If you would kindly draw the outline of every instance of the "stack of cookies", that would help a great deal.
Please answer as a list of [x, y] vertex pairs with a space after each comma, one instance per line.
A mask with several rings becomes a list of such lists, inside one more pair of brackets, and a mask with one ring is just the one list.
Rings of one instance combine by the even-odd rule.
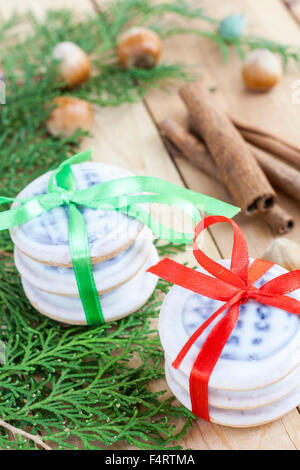
[[[139, 309], [148, 299], [154, 291], [157, 280], [155, 276], [146, 272], [147, 268], [158, 261], [158, 256], [152, 241], [152, 232], [137, 220], [116, 211], [93, 210], [82, 206], [80, 210], [85, 220], [96, 287], [98, 292], [105, 321], [114, 321]], [[35, 219], [11, 229], [11, 236], [15, 246], [15, 262], [21, 277], [24, 290], [31, 304], [42, 314], [59, 321], [71, 324], [87, 324], [77, 286], [70, 253], [68, 232], [69, 210], [67, 206], [61, 206], [43, 214]], [[89, 162], [75, 165], [72, 167], [78, 190], [110, 180], [131, 176], [129, 172], [117, 167], [101, 163]], [[19, 194], [17, 198], [28, 198], [41, 194], [47, 193], [50, 171], [32, 182]]]
[[[277, 419], [292, 410], [300, 404], [300, 321], [299, 317], [278, 309], [251, 300], [241, 306], [238, 322], [226, 344], [210, 378], [208, 399], [210, 420], [215, 423], [236, 427], [257, 426]], [[194, 363], [205, 340], [215, 324], [221, 318], [216, 319], [212, 324], [194, 344], [177, 370], [171, 365], [184, 345], [192, 335], [223, 303], [200, 295], [175, 285], [166, 297], [160, 314], [159, 331], [165, 355], [166, 378], [171, 391], [186, 408], [192, 409], [189, 388], [189, 378]], [[255, 285], [258, 287], [288, 271], [275, 264]], [[231, 263], [226, 260], [219, 263], [229, 268]], [[290, 296], [300, 299], [299, 291]]]

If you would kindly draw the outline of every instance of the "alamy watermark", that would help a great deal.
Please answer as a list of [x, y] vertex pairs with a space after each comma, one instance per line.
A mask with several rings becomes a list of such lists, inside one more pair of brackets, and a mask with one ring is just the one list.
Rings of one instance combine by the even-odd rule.
[[[176, 203], [170, 208], [165, 203], [161, 203], [143, 204], [132, 204], [131, 196], [122, 195], [118, 199], [117, 204], [103, 203], [98, 208], [107, 213], [106, 231], [111, 242], [116, 241], [124, 241], [124, 246], [130, 240], [134, 240], [137, 236], [139, 221], [140, 220], [151, 229], [153, 233], [158, 234], [162, 240], [171, 240], [175, 244], [181, 244], [186, 243], [186, 238], [192, 238], [195, 228], [195, 220], [199, 220], [204, 217], [204, 206], [201, 204], [192, 204], [186, 201], [185, 205]], [[99, 233], [103, 232], [103, 217], [93, 218], [94, 229], [95, 233]], [[204, 247], [207, 232], [203, 232], [198, 238], [198, 246]], [[138, 235], [140, 240], [144, 238], [149, 240], [149, 234], [147, 230], [142, 230]], [[127, 214], [130, 218], [120, 217], [119, 212]], [[185, 249], [192, 250], [192, 243], [189, 243]], [[67, 194], [66, 199], [70, 196], [72, 201], [72, 194]], [[114, 213], [116, 215], [109, 215]]]

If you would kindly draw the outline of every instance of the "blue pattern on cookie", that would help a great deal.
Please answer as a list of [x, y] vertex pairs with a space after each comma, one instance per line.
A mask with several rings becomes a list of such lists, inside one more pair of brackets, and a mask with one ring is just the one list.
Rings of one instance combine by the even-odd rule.
[[[30, 239], [36, 242], [47, 245], [68, 245], [68, 222], [69, 212], [67, 206], [62, 206], [49, 211], [34, 219], [20, 226], [19, 229]], [[96, 210], [85, 207], [79, 207], [79, 209], [85, 219], [90, 246], [100, 238], [107, 236], [117, 227], [121, 224], [125, 232], [127, 226], [129, 233], [131, 229], [136, 232], [140, 224], [137, 220], [115, 211]], [[74, 165], [73, 170], [77, 185], [77, 189], [84, 189], [90, 186], [112, 179], [116, 179], [124, 176], [128, 176], [127, 171], [122, 174], [123, 170], [118, 168], [110, 167], [106, 174], [97, 173], [94, 168], [85, 168], [80, 165]], [[27, 197], [47, 193], [47, 181], [43, 180], [40, 184], [33, 182], [33, 186]]]

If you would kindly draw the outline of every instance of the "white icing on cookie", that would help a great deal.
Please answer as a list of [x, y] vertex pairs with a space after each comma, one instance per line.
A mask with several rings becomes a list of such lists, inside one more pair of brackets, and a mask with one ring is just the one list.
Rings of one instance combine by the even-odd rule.
[[[129, 281], [118, 288], [106, 294], [100, 296], [101, 306], [103, 311], [103, 315], [106, 322], [116, 320], [129, 314], [139, 309], [149, 298], [152, 294], [157, 284], [157, 277], [144, 271], [149, 267], [158, 262], [158, 253], [153, 245], [150, 257], [137, 275]], [[36, 288], [22, 278], [22, 282], [25, 293], [30, 301], [37, 310], [49, 317], [62, 322], [72, 324], [86, 324], [86, 320], [83, 308], [79, 298], [75, 298], [59, 296], [47, 293]]]
[[[250, 301], [243, 305], [240, 312], [239, 321], [214, 369], [209, 382], [210, 387], [220, 389], [240, 391], [263, 388], [279, 380], [289, 374], [300, 362], [300, 321], [298, 317], [281, 310], [264, 306], [254, 301]], [[160, 313], [159, 326], [159, 331], [163, 347], [170, 363], [174, 360], [191, 335], [222, 303], [209, 299], [177, 286], [174, 286], [166, 297]], [[188, 376], [204, 341], [211, 328], [192, 347], [180, 366], [180, 370]], [[286, 272], [282, 267], [275, 266], [255, 285], [259, 286], [263, 283]], [[230, 261], [219, 262], [229, 267]], [[293, 295], [300, 299], [299, 291]]]
[[[211, 406], [209, 406], [209, 413], [211, 422], [227, 426], [236, 427], [246, 427], [257, 426], [271, 422], [290, 412], [300, 404], [300, 387], [298, 387], [288, 395], [281, 399], [270, 405], [249, 410], [239, 410], [223, 409]], [[170, 389], [175, 396], [187, 409], [192, 410], [191, 403], [189, 394], [182, 389], [172, 378], [167, 368], [166, 369], [166, 377], [167, 383]]]
[[[113, 258], [93, 265], [94, 278], [98, 292], [102, 294], [110, 291], [130, 280], [141, 268], [149, 257], [152, 246], [152, 232], [145, 226], [136, 240], [125, 250]], [[40, 263], [26, 256], [19, 250], [15, 247], [15, 264], [22, 277], [26, 279], [31, 284], [39, 289], [53, 294], [74, 297], [79, 297], [79, 293], [73, 268], [65, 268], [52, 266]]]
[[[278, 382], [265, 388], [251, 391], [237, 392], [226, 391], [209, 387], [209, 392], [208, 396], [209, 404], [215, 407], [228, 409], [251, 409], [266, 406], [282, 398], [292, 392], [295, 388], [300, 387], [300, 366], [299, 366], [287, 376]], [[173, 368], [166, 357], [166, 366], [172, 378], [185, 392], [189, 393], [189, 378], [181, 371]]]
[[[29, 257], [41, 262], [57, 266], [71, 266], [68, 231], [69, 210], [67, 206], [61, 206], [45, 213], [38, 217], [22, 225], [10, 229], [11, 236], [16, 246]], [[130, 244], [136, 238], [142, 227], [140, 221], [113, 210], [94, 210], [81, 206], [80, 210], [85, 220], [88, 235], [91, 257], [98, 261], [112, 257]], [[115, 179], [132, 176], [128, 171], [111, 165], [95, 162], [87, 162], [71, 166], [79, 189], [84, 189], [95, 184]], [[47, 193], [49, 178], [52, 172], [48, 172], [35, 180], [22, 190], [17, 198], [26, 198], [41, 194]], [[12, 207], [17, 206], [16, 201]]]

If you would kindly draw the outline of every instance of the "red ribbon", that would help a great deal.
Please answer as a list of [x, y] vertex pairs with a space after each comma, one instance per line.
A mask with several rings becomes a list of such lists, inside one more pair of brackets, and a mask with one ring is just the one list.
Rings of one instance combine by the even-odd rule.
[[[223, 216], [212, 216], [203, 220], [196, 226], [193, 247], [194, 256], [201, 266], [214, 277], [196, 271], [167, 258], [164, 259], [154, 266], [148, 269], [148, 271], [168, 281], [207, 297], [226, 303], [214, 313], [197, 329], [184, 346], [174, 361], [172, 365], [177, 370], [193, 344], [212, 322], [217, 317], [227, 309], [229, 310], [218, 322], [209, 334], [198, 355], [191, 371], [189, 382], [192, 411], [195, 415], [209, 421], [208, 398], [208, 387], [209, 379], [227, 341], [236, 325], [239, 314], [239, 306], [251, 299], [267, 305], [279, 308], [293, 314], [300, 315], [300, 302], [285, 295], [300, 288], [300, 270], [286, 273], [268, 282], [259, 289], [252, 285], [272, 267], [273, 263], [257, 259], [249, 266], [249, 259], [247, 243], [241, 230], [235, 222]], [[196, 242], [199, 235], [205, 228], [220, 222], [230, 223], [234, 231], [234, 238], [230, 271], [204, 254]]]

